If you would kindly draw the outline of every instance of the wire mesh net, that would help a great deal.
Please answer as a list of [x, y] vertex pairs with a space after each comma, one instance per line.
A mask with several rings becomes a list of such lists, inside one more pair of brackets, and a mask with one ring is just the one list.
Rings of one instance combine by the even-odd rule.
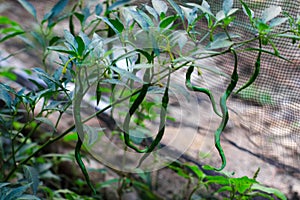
[[[279, 51], [281, 56], [292, 61], [292, 63], [268, 54], [262, 54], [261, 63], [261, 71], [255, 83], [251, 86], [240, 93], [237, 98], [233, 98], [230, 104], [231, 109], [237, 111], [240, 117], [241, 124], [248, 129], [248, 134], [240, 137], [246, 137], [251, 145], [246, 148], [248, 152], [279, 168], [283, 169], [285, 173], [294, 174], [299, 174], [300, 156], [300, 105], [300, 84], [299, 80], [300, 74], [300, 58], [299, 43], [293, 44], [291, 39], [281, 39], [273, 40]], [[280, 6], [283, 12], [286, 12], [295, 18], [300, 14], [299, 9], [300, 1], [259, 1], [250, 0], [245, 1], [254, 12], [256, 17], [260, 17], [263, 10], [271, 6]], [[248, 80], [253, 72], [258, 52], [246, 52], [239, 55], [239, 73], [240, 79], [238, 88]], [[256, 33], [246, 24], [250, 21], [240, 8], [240, 10], [234, 24], [229, 28], [229, 32], [234, 32], [239, 34], [242, 39], [251, 38]], [[223, 56], [218, 62], [223, 71], [229, 74], [232, 72], [233, 60], [231, 56]], [[222, 9], [222, 1], [213, 1], [207, 1], [211, 6], [211, 8], [214, 13]], [[237, 141], [231, 141], [233, 145], [242, 148], [242, 144]], [[266, 50], [273, 52], [273, 48], [270, 45], [262, 47]], [[240, 1], [234, 1], [234, 7], [241, 8], [241, 6]], [[278, 31], [288, 28], [286, 22], [285, 25], [278, 27]], [[248, 45], [249, 47], [258, 48], [258, 43]], [[243, 99], [243, 104], [237, 99]]]

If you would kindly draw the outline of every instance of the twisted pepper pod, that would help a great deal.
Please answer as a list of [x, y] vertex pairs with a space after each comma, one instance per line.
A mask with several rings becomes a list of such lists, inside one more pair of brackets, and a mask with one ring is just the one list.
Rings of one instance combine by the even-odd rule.
[[186, 79], [185, 83], [186, 87], [191, 91], [193, 91], [200, 92], [206, 94], [209, 98], [212, 104], [214, 112], [219, 116], [222, 117], [222, 115], [218, 112], [215, 100], [210, 90], [208, 89], [196, 86], [191, 83], [191, 75], [194, 70], [194, 66], [190, 66], [187, 71], [186, 74]]
[[215, 146], [218, 151], [220, 156], [222, 160], [222, 164], [220, 168], [214, 168], [214, 170], [219, 171], [220, 171], [225, 168], [226, 164], [226, 158], [222, 147], [220, 142], [220, 138], [221, 134], [226, 126], [229, 118], [228, 109], [226, 103], [227, 100], [230, 95], [236, 86], [238, 79], [237, 67], [238, 61], [237, 55], [234, 49], [231, 49], [232, 54], [233, 53], [235, 61], [234, 65], [234, 69], [232, 74], [231, 77], [231, 81], [226, 90], [223, 94], [220, 99], [220, 103], [222, 114], [222, 120], [219, 126], [214, 135], [215, 137]]
[[244, 89], [248, 87], [255, 81], [258, 76], [260, 72], [260, 64], [262, 63], [260, 63], [262, 51], [261, 52], [262, 46], [262, 42], [260, 38], [259, 41], [259, 47], [260, 51], [258, 53], [257, 59], [255, 64], [255, 68], [254, 72], [248, 81], [249, 82], [247, 82], [236, 91], [236, 94], [243, 90]]
[[141, 165], [144, 160], [150, 155], [149, 153], [153, 151], [155, 148], [160, 142], [164, 134], [165, 130], [166, 117], [168, 102], [169, 104], [169, 90], [170, 76], [169, 74], [168, 80], [164, 93], [162, 100], [162, 104], [160, 114], [160, 120], [159, 131], [154, 140], [151, 144], [150, 146], [140, 160], [138, 166], [137, 164], [137, 168]]

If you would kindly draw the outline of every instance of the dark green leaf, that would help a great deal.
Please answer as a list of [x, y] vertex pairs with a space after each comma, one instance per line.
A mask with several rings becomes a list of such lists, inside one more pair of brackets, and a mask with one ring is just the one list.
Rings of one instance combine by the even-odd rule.
[[226, 16], [231, 9], [232, 9], [233, 5], [233, 0], [223, 0], [223, 7], [222, 8], [225, 14]]
[[264, 23], [265, 23], [271, 20], [279, 15], [281, 11], [281, 7], [279, 6], [270, 6], [270, 7], [264, 10], [262, 14], [262, 17], [261, 18]]
[[11, 106], [12, 98], [8, 92], [5, 88], [6, 87], [2, 87], [5, 86], [1, 84], [0, 87], [0, 99], [4, 101], [7, 106], [9, 107]]
[[46, 49], [51, 50], [63, 53], [69, 54], [73, 56], [76, 56], [76, 52], [69, 50], [62, 46], [53, 46], [49, 47]]
[[76, 17], [80, 22], [82, 25], [84, 22], [84, 15], [80, 13], [77, 12], [73, 14], [76, 16]]
[[103, 8], [102, 4], [97, 4], [95, 10], [95, 14], [99, 16], [100, 16], [103, 10]]
[[119, 19], [109, 19], [110, 22], [118, 31], [120, 34], [124, 29], [124, 25], [123, 27], [122, 21], [121, 23]]
[[79, 56], [83, 56], [83, 53], [85, 49], [85, 45], [81, 37], [80, 36], [76, 36], [75, 38], [77, 45], [77, 52]]
[[37, 19], [36, 12], [36, 11], [34, 7], [31, 3], [26, 0], [18, 0], [19, 3], [32, 15], [33, 15], [35, 19]]
[[97, 106], [98, 106], [101, 99], [101, 94], [102, 92], [101, 87], [101, 83], [102, 82], [98, 81], [96, 89], [96, 98]]
[[69, 0], [61, 0], [56, 4], [55, 4], [53, 8], [52, 7], [51, 11], [45, 14], [42, 22], [43, 24], [46, 21], [48, 21], [48, 27], [50, 27], [54, 25], [53, 21], [64, 9], [68, 3]]
[[32, 190], [34, 195], [36, 195], [38, 188], [39, 184], [39, 180], [38, 173], [36, 169], [32, 167], [24, 165], [23, 167], [24, 173], [25, 178], [27, 179], [29, 183], [33, 183], [31, 185]]
[[178, 17], [176, 15], [174, 16], [170, 16], [165, 18], [160, 22], [159, 27], [163, 29], [167, 28], [171, 28], [169, 27], [172, 26], [172, 25]]
[[240, 0], [243, 8], [243, 11], [250, 19], [251, 22], [254, 16], [254, 12], [248, 7], [248, 5], [241, 0]]
[[51, 38], [49, 42], [49, 46], [51, 46], [55, 44], [55, 43], [61, 39], [60, 37], [56, 36], [55, 36]]
[[106, 23], [116, 34], [119, 34], [120, 33], [116, 27], [112, 24], [108, 18], [104, 17], [97, 17]]

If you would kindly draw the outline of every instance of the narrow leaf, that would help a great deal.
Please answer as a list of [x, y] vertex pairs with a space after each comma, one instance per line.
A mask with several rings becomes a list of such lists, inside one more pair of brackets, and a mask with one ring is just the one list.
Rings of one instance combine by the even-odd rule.
[[211, 42], [206, 48], [210, 50], [214, 49], [225, 48], [226, 48], [232, 45], [233, 43], [234, 45], [234, 42], [227, 40], [216, 40], [212, 42]]
[[96, 97], [97, 107], [99, 105], [101, 98], [101, 92], [102, 94], [101, 87], [101, 83], [102, 82], [98, 81], [96, 89]]
[[36, 195], [38, 189], [39, 183], [38, 172], [35, 168], [28, 166], [24, 165], [26, 166], [23, 166], [24, 174], [25, 178], [29, 181], [28, 182], [32, 183], [31, 186], [32, 190], [34, 195]]
[[158, 14], [155, 9], [147, 5], [145, 5], [145, 9], [156, 19], [154, 20], [158, 20]]
[[278, 26], [287, 21], [289, 19], [287, 18], [276, 18], [272, 19], [269, 26], [272, 27]]
[[282, 200], [287, 200], [286, 196], [281, 192], [278, 190], [273, 188], [269, 188], [258, 184], [253, 184], [251, 188], [253, 190], [258, 190], [264, 192], [268, 194], [273, 194], [277, 197]]
[[184, 20], [184, 14], [181, 8], [172, 0], [168, 0], [168, 1], [175, 10], [182, 20]]
[[129, 3], [131, 0], [117, 0], [119, 1], [115, 1], [112, 5], [108, 7], [108, 11], [111, 11], [116, 9]]
[[56, 130], [56, 129], [53, 123], [50, 119], [43, 117], [36, 117], [35, 119], [39, 121], [48, 125], [55, 130]]
[[240, 0], [242, 5], [243, 11], [243, 12], [250, 18], [251, 22], [254, 16], [254, 12], [248, 7], [248, 5], [241, 0]]
[[279, 15], [281, 11], [281, 7], [279, 6], [270, 6], [270, 7], [264, 10], [262, 14], [262, 17], [261, 18], [264, 23], [265, 23], [271, 20]]
[[34, 7], [31, 3], [26, 0], [18, 0], [19, 3], [32, 15], [33, 15], [35, 19], [37, 19], [36, 12], [36, 11]]

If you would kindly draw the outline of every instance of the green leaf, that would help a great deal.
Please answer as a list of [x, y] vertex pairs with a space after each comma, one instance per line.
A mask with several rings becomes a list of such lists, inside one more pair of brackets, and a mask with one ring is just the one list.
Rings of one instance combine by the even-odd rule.
[[51, 46], [46, 49], [50, 50], [55, 51], [63, 53], [69, 54], [73, 56], [76, 56], [77, 55], [76, 52], [69, 50], [66, 48], [62, 46]]
[[174, 16], [170, 16], [165, 18], [159, 23], [159, 27], [163, 29], [167, 28], [171, 28], [169, 27], [172, 26], [172, 25], [178, 17], [176, 15]]
[[129, 3], [131, 0], [117, 0], [119, 1], [115, 1], [111, 6], [109, 6], [107, 10], [110, 11], [114, 10]]
[[103, 8], [102, 4], [97, 4], [95, 8], [95, 14], [98, 16], [100, 16], [103, 10]]
[[293, 39], [298, 40], [300, 40], [300, 36], [289, 34], [277, 34], [276, 37], [281, 37]]
[[35, 19], [37, 19], [36, 12], [36, 11], [34, 7], [31, 3], [26, 0], [18, 0], [19, 3], [32, 15], [33, 15]]
[[226, 16], [231, 9], [232, 9], [233, 5], [233, 0], [223, 0], [223, 3], [222, 8], [225, 14]]
[[251, 22], [254, 17], [254, 13], [248, 6], [248, 5], [241, 0], [240, 0], [242, 5], [243, 11], [250, 19]]
[[119, 19], [109, 19], [110, 22], [118, 31], [120, 34], [124, 29], [124, 27], [122, 23]]
[[96, 89], [96, 100], [97, 104], [96, 105], [98, 106], [101, 99], [101, 93], [102, 95], [101, 87], [101, 83], [102, 82], [98, 81]]
[[5, 88], [6, 87], [2, 87], [5, 86], [1, 84], [0, 87], [1, 88], [0, 91], [0, 99], [4, 101], [7, 106], [10, 107], [11, 105], [12, 100], [13, 102], [12, 98]]
[[13, 188], [9, 191], [5, 197], [5, 200], [14, 200], [21, 196], [22, 194], [26, 192], [26, 191], [30, 186], [32, 184], [28, 184], [21, 186], [14, 188]]
[[281, 11], [281, 7], [279, 6], [270, 6], [270, 7], [266, 9], [262, 12], [262, 16], [261, 18], [264, 23], [265, 23], [271, 20], [279, 15]]
[[36, 120], [48, 125], [55, 130], [56, 130], [56, 129], [53, 123], [50, 119], [43, 117], [37, 117], [35, 118]]
[[75, 38], [77, 45], [77, 52], [79, 56], [83, 56], [83, 53], [85, 49], [85, 45], [81, 37], [79, 36], [75, 36]]
[[184, 19], [184, 14], [181, 8], [172, 0], [167, 0], [177, 13], [180, 17], [183, 21]]
[[229, 178], [224, 176], [206, 176], [205, 179], [205, 183], [212, 184], [228, 185], [229, 185]]
[[264, 192], [268, 194], [272, 194], [279, 198], [279, 199], [283, 200], [287, 200], [286, 196], [280, 191], [276, 189], [267, 187], [257, 184], [253, 184], [251, 188], [252, 190], [256, 190]]
[[229, 47], [234, 44], [234, 42], [227, 40], [216, 40], [208, 44], [208, 47], [207, 45], [206, 49], [211, 50], [216, 49], [225, 48]]
[[201, 6], [197, 4], [193, 3], [187, 3], [187, 5], [198, 8], [199, 9], [204, 13], [214, 17], [214, 14], [211, 12], [210, 7], [210, 5], [206, 2], [208, 1], [203, 0], [202, 3], [202, 5]]
[[32, 190], [34, 195], [36, 195], [38, 189], [39, 183], [38, 171], [34, 168], [29, 166], [24, 165], [23, 167], [24, 173], [25, 178], [27, 179], [29, 183], [33, 183], [31, 185]]
[[201, 180], [205, 177], [207, 176], [205, 174], [198, 166], [186, 164], [184, 165], [186, 166], [196, 174], [199, 180]]
[[168, 6], [167, 5], [164, 1], [160, 0], [152, 0], [152, 5], [154, 9], [160, 17], [161, 13], [167, 14], [166, 13], [168, 9]]
[[239, 193], [242, 194], [249, 189], [252, 185], [253, 184], [258, 182], [253, 179], [251, 179], [246, 176], [239, 178], [230, 178], [230, 182]]
[[287, 18], [275, 18], [271, 20], [269, 26], [272, 27], [278, 26], [287, 21], [289, 19]]
[[119, 34], [120, 33], [118, 29], [113, 25], [109, 19], [105, 17], [99, 16], [98, 18], [105, 22], [116, 34]]
[[[131, 79], [137, 82], [143, 83], [143, 81], [132, 73], [128, 71], [117, 67], [111, 66], [110, 67], [111, 69], [121, 75], [122, 78], [126, 78]], [[112, 79], [107, 79], [110, 80]]]
[[51, 11], [45, 14], [43, 19], [42, 22], [43, 23], [47, 21], [48, 21], [48, 27], [52, 27], [55, 24], [53, 20], [63, 11], [67, 4], [68, 4], [69, 0], [61, 0], [56, 4], [55, 4], [53, 8], [52, 7]]
[[149, 29], [149, 25], [148, 23], [142, 15], [136, 11], [130, 9], [128, 10], [132, 17], [139, 25], [142, 29], [148, 31]]
[[145, 5], [145, 9], [156, 19], [154, 20], [158, 20], [158, 15], [156, 11], [154, 11], [156, 10], [151, 7], [147, 5]]

